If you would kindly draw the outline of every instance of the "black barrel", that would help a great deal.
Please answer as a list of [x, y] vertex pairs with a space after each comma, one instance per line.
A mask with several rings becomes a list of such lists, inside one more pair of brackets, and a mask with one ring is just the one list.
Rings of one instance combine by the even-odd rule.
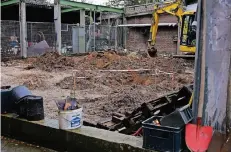
[[14, 103], [11, 98], [12, 89], [11, 86], [2, 86], [1, 89], [1, 113], [11, 113], [13, 110], [13, 105]]

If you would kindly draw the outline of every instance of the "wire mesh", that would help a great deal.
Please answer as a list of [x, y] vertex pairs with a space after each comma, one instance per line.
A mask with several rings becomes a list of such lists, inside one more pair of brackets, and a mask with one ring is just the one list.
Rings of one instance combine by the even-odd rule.
[[[124, 27], [116, 27], [118, 26], [92, 24], [85, 26], [85, 52], [99, 51], [112, 50], [119, 50], [124, 49]], [[55, 27], [54, 23], [44, 22], [27, 22], [27, 49], [28, 47], [27, 54], [29, 56], [35, 56], [43, 54], [46, 51], [50, 51], [55, 50], [56, 42], [56, 38]], [[1, 37], [2, 46], [1, 49], [2, 56], [7, 56], [11, 57], [16, 56], [20, 56], [20, 26], [19, 21], [7, 21], [3, 20], [5, 21], [1, 21], [2, 26], [1, 31], [2, 36]], [[73, 30], [72, 32], [73, 27], [78, 26], [75, 24], [62, 24], [61, 27], [62, 42], [61, 43], [61, 52], [64, 54], [68, 53], [73, 53], [73, 48], [72, 50], [73, 42]]]
[[15, 57], [20, 56], [20, 43], [19, 45], [20, 39], [20, 27], [19, 22], [15, 21], [1, 21], [1, 56], [4, 57]]

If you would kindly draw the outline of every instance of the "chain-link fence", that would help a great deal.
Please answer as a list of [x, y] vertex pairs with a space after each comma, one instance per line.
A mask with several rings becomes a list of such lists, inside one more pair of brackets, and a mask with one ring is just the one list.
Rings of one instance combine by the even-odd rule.
[[86, 26], [86, 50], [89, 51], [98, 51], [111, 49], [115, 49], [115, 44], [116, 36], [115, 31], [116, 31], [115, 27], [104, 25], [88, 25], [90, 26]]
[[19, 45], [20, 39], [20, 27], [19, 22], [15, 21], [1, 21], [1, 56], [4, 57], [15, 57], [20, 56], [20, 43]]
[[[82, 52], [102, 51], [109, 50], [118, 50], [124, 48], [124, 31], [122, 27], [118, 27], [109, 25], [88, 25], [83, 28], [84, 38], [84, 43], [80, 44], [86, 46], [80, 47], [85, 49], [78, 52]], [[54, 23], [40, 22], [27, 22], [27, 42], [28, 47], [27, 54], [29, 56], [35, 56], [43, 54], [46, 50], [55, 50], [56, 39], [55, 28]], [[20, 23], [17, 21], [1, 21], [1, 53], [3, 57], [6, 56], [12, 57], [15, 56], [20, 56]], [[73, 53], [73, 27], [79, 27], [75, 24], [62, 24], [61, 30], [62, 39], [61, 46], [61, 50], [63, 54], [69, 53]]]

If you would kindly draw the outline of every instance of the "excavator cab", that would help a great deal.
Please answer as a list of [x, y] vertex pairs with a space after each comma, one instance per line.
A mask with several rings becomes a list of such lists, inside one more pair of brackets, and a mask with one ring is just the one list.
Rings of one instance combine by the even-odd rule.
[[179, 48], [181, 52], [191, 53], [194, 54], [196, 50], [196, 26], [197, 25], [193, 24], [196, 18], [196, 12], [186, 12], [182, 15], [182, 19], [181, 30], [179, 41], [180, 39], [180, 48]]
[[196, 15], [197, 3], [192, 4], [188, 5], [185, 6], [183, 0], [176, 0], [171, 2], [167, 2], [160, 4], [156, 3], [154, 7], [152, 24], [150, 30], [150, 36], [148, 42], [148, 54], [150, 57], [154, 57], [157, 55], [156, 40], [157, 30], [158, 32], [159, 15], [165, 13], [178, 17], [179, 22], [178, 26], [180, 26], [180, 32], [179, 30], [180, 36], [178, 37], [179, 43], [179, 49], [181, 52], [192, 53], [194, 54], [196, 50], [196, 23], [195, 25]]

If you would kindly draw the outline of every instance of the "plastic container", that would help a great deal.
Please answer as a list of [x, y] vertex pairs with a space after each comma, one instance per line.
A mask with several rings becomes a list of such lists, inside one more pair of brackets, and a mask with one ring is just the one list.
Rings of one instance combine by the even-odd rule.
[[2, 86], [1, 89], [1, 113], [11, 113], [13, 111], [13, 107], [14, 103], [13, 100], [11, 100], [12, 89], [11, 86]]
[[172, 113], [162, 118], [161, 119], [160, 121], [163, 126], [178, 127], [185, 126], [183, 125], [190, 123], [188, 122], [192, 121], [193, 117], [192, 111], [190, 107], [187, 105], [183, 107], [179, 109], [178, 109]]
[[80, 109], [73, 110], [61, 111], [60, 109], [59, 114], [59, 128], [62, 129], [76, 129], [81, 127], [83, 122], [82, 119], [82, 108], [78, 108]]
[[159, 119], [159, 122], [161, 117], [155, 116], [153, 116], [142, 123], [143, 133], [143, 148], [154, 150], [161, 152], [180, 152], [186, 149], [185, 138], [185, 127], [176, 127], [160, 126], [154, 125], [153, 120]]
[[17, 103], [15, 107], [16, 107], [16, 112], [19, 116], [19, 117], [27, 119], [29, 121], [37, 121], [42, 120], [44, 119], [44, 115], [43, 98], [40, 96], [28, 96], [26, 97], [25, 97], [18, 102]]

